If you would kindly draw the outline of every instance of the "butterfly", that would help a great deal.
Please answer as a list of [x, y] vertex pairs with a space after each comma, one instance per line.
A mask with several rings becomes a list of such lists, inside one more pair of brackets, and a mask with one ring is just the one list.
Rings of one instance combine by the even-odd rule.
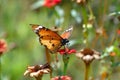
[[41, 44], [42, 45], [43, 45], [49, 50], [52, 52], [54, 52], [58, 51], [58, 49], [65, 45], [69, 42], [68, 38], [69, 38], [73, 29], [73, 27], [71, 27], [67, 30], [64, 32], [63, 33], [61, 36], [56, 32], [49, 29], [43, 26], [38, 25], [34, 24], [31, 24], [33, 31], [39, 36], [39, 40]]

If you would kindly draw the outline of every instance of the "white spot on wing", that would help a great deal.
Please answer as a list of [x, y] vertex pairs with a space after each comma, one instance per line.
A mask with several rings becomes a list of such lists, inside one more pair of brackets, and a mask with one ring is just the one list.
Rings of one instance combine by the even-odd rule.
[[39, 30], [41, 28], [43, 28], [43, 26], [39, 26]]
[[34, 29], [35, 34], [39, 29], [43, 28], [43, 26], [38, 26], [38, 27]]

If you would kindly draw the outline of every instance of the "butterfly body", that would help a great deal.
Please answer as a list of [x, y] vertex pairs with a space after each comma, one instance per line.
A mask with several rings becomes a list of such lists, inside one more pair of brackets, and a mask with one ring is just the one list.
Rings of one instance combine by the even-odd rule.
[[65, 44], [69, 42], [69, 40], [67, 39], [62, 39], [61, 41], [62, 45], [67, 45]]
[[50, 50], [51, 52], [55, 52], [60, 48], [65, 45], [67, 45], [65, 44], [69, 42], [69, 41], [66, 37], [64, 38], [60, 36], [60, 35], [53, 31], [49, 29], [39, 25], [31, 24], [32, 26], [33, 31], [39, 36], [39, 39], [40, 43]]

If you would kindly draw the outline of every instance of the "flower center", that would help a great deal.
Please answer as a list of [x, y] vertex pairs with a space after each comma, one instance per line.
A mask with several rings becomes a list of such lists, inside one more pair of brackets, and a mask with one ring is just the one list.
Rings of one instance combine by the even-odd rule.
[[93, 55], [94, 53], [91, 49], [87, 48], [86, 48], [80, 53], [83, 53], [85, 55]]

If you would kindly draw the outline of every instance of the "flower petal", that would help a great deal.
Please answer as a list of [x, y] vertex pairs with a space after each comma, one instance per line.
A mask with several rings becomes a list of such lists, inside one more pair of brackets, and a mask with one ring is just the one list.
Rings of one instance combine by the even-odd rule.
[[87, 55], [83, 57], [83, 61], [84, 60], [88, 62], [91, 61], [94, 57], [89, 55]]
[[70, 54], [72, 53], [76, 53], [76, 50], [75, 49], [71, 49], [67, 52]]

